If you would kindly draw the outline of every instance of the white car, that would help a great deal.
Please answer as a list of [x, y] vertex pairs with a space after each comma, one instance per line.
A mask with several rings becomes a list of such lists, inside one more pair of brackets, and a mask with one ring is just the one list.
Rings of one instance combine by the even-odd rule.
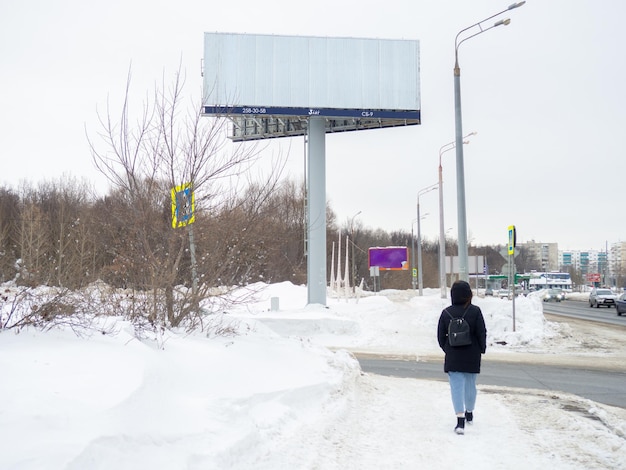
[[589, 306], [598, 308], [601, 306], [614, 307], [617, 297], [610, 289], [606, 288], [593, 288], [589, 296]]

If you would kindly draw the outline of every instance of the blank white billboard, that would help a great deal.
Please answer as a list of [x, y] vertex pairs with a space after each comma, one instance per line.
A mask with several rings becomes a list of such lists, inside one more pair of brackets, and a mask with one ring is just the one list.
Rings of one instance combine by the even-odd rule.
[[419, 121], [420, 101], [419, 40], [402, 40], [258, 35], [223, 33], [204, 33], [203, 104], [206, 114], [222, 113], [252, 115], [289, 115], [318, 114], [323, 116], [390, 119], [410, 119]]
[[[483, 255], [472, 255], [468, 257], [468, 274], [473, 275], [484, 274], [485, 259]], [[446, 256], [446, 265], [445, 267], [446, 273], [459, 274], [460, 270], [460, 262], [458, 256]]]

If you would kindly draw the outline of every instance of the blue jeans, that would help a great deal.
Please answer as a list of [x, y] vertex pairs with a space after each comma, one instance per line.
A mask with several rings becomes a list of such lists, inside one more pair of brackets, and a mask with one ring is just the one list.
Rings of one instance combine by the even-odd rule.
[[474, 373], [456, 372], [448, 372], [451, 391], [451, 395], [454, 409], [456, 414], [461, 414], [467, 411], [473, 411], [475, 406], [477, 393], [476, 388], [476, 379], [478, 374]]

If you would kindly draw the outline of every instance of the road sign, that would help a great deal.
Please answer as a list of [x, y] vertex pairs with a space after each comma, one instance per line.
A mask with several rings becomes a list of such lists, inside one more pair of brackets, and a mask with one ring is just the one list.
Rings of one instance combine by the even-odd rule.
[[516, 245], [516, 230], [514, 225], [512, 225], [508, 227], [508, 254], [510, 255], [514, 255], [514, 249]]
[[171, 193], [172, 217], [172, 227], [177, 228], [192, 224], [195, 220], [195, 196], [190, 182], [172, 188]]

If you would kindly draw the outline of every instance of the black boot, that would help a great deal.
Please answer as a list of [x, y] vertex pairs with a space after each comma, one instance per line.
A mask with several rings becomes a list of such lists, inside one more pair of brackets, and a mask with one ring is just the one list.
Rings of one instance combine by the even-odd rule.
[[457, 424], [454, 430], [456, 434], [464, 434], [465, 422], [465, 418], [463, 417], [457, 417]]
[[465, 419], [468, 425], [469, 424], [473, 424], [473, 412], [469, 411], [470, 412], [466, 411], [465, 414]]

